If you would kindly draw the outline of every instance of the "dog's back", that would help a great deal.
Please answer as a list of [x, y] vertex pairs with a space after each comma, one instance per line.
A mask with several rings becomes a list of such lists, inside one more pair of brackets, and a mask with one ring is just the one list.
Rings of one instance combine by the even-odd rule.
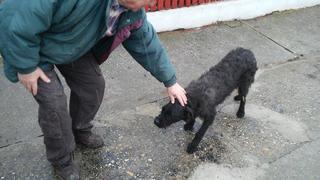
[[[254, 54], [250, 50], [242, 48], [237, 48], [237, 49], [230, 51], [218, 64], [214, 66], [208, 71], [201, 76], [198, 80], [192, 81], [186, 89], [189, 96], [190, 101], [197, 107], [200, 116], [208, 111], [214, 111], [215, 106], [223, 102], [226, 97], [230, 95], [233, 90], [238, 87], [241, 81], [253, 81], [249, 83], [251, 84], [253, 82], [254, 76], [257, 69], [257, 63]], [[252, 76], [252, 78], [248, 80], [248, 76]]]

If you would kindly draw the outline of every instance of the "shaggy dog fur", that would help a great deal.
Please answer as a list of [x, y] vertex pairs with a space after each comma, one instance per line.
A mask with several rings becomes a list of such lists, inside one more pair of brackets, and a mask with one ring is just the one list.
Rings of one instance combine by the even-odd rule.
[[230, 95], [234, 89], [238, 88], [238, 95], [234, 97], [234, 100], [240, 101], [240, 105], [236, 116], [240, 118], [244, 117], [246, 97], [250, 86], [254, 81], [254, 77], [257, 70], [257, 64], [253, 53], [249, 50], [242, 48], [238, 48], [228, 53], [218, 64], [205, 73], [197, 80], [191, 82], [186, 89], [188, 100], [187, 105], [183, 108], [176, 99], [175, 104], [169, 103], [163, 106], [160, 115], [156, 117], [154, 122], [159, 128], [163, 128], [167, 127], [173, 123], [183, 120], [187, 123], [183, 126], [185, 130], [192, 130], [195, 122], [195, 118], [199, 117], [203, 120], [203, 124], [187, 148], [187, 153], [192, 153], [196, 151], [197, 147], [208, 128], [213, 123], [216, 113], [216, 107], [224, 101], [226, 97]]

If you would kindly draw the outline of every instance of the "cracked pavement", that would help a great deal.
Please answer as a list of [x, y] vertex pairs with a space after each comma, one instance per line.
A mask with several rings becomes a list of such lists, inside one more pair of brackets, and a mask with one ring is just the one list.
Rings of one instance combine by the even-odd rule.
[[[106, 146], [94, 151], [78, 146], [76, 150], [76, 161], [80, 162], [82, 179], [180, 179], [203, 180], [209, 179], [246, 180], [286, 179], [295, 180], [306, 179], [315, 180], [320, 178], [320, 110], [320, 5], [310, 8], [274, 13], [270, 15], [246, 21], [223, 22], [202, 28], [161, 33], [160, 37], [177, 69], [178, 82], [184, 86], [215, 64], [232, 49], [239, 46], [251, 49], [255, 53], [259, 68], [255, 82], [251, 88], [247, 99], [246, 116], [242, 119], [236, 118], [235, 114], [238, 104], [232, 100], [232, 96], [218, 107], [218, 113], [214, 123], [209, 129], [195, 154], [190, 155], [185, 152], [187, 143], [193, 138], [194, 132], [183, 132], [183, 123], [178, 123], [166, 129], [158, 129], [153, 124], [153, 118], [159, 113], [161, 106], [167, 102], [164, 87], [134, 61], [123, 48], [117, 49], [102, 67], [106, 82], [106, 90], [104, 100], [95, 120], [95, 131], [103, 136]], [[55, 179], [51, 168], [46, 159], [42, 136], [37, 120], [37, 104], [21, 85], [8, 82], [5, 78], [1, 69], [0, 84], [0, 128], [0, 179]], [[200, 127], [201, 121], [197, 120], [196, 129]], [[65, 90], [68, 95], [69, 91], [65, 86]]]

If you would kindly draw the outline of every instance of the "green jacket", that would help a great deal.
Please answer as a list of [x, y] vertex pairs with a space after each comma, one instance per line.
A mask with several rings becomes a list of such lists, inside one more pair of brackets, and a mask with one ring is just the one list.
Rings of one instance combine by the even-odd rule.
[[[4, 60], [4, 69], [6, 77], [13, 82], [17, 82], [17, 72], [24, 74], [32, 72], [38, 67], [44, 70], [52, 69], [53, 64], [64, 64], [69, 63], [77, 59], [90, 50], [92, 50], [97, 56], [110, 53], [114, 48], [110, 49], [110, 44], [112, 44], [114, 38], [104, 38], [104, 41], [101, 40], [107, 28], [106, 23], [109, 14], [110, 4], [110, 0], [34, 0], [30, 1], [24, 0], [4, 0], [0, 5], [0, 51]], [[151, 25], [146, 19], [146, 15], [144, 9], [137, 12], [127, 11], [120, 17], [118, 32], [122, 32], [130, 30], [121, 41], [126, 50], [131, 54], [133, 58], [155, 77], [167, 87], [173, 85], [176, 81], [175, 72], [173, 66], [170, 62], [165, 50], [163, 48], [155, 31]], [[127, 28], [131, 25], [136, 23], [139, 20], [142, 25], [135, 29]]]

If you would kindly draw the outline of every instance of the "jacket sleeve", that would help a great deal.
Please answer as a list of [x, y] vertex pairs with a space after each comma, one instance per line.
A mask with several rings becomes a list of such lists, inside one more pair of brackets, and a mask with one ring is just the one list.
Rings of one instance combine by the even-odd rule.
[[[10, 7], [8, 4], [8, 10], [3, 10], [12, 15], [11, 19], [8, 19], [7, 26], [8, 27], [0, 26], [0, 30], [1, 34], [0, 39], [3, 44], [0, 46], [3, 47], [1, 51], [5, 61], [16, 69], [17, 72], [25, 74], [32, 72], [36, 69], [38, 64], [40, 60], [39, 55], [41, 39], [41, 34], [49, 28], [51, 23], [53, 11], [53, 0], [36, 0], [36, 2], [23, 1], [15, 2], [11, 2]], [[0, 14], [4, 16], [7, 14], [4, 12]], [[0, 17], [1, 19], [6, 17]]]
[[170, 62], [167, 54], [158, 37], [156, 32], [150, 23], [144, 18], [142, 26], [138, 29], [132, 32], [130, 37], [123, 42], [124, 47], [134, 59], [148, 71], [158, 80], [163, 83], [167, 87], [172, 86], [176, 81], [175, 70], [173, 66]]

